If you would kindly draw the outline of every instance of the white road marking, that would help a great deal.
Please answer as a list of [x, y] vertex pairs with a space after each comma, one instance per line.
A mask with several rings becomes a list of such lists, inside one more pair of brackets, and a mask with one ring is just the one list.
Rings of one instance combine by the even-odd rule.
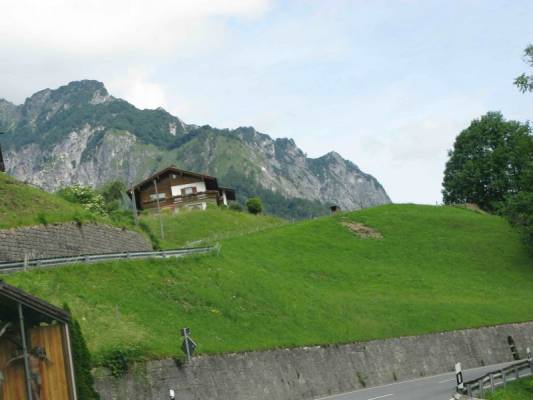
[[437, 383], [441, 384], [455, 381], [457, 379], [450, 379], [448, 380], [440, 381]]
[[389, 394], [385, 395], [376, 397], [374, 397], [367, 400], [374, 400], [383, 398], [393, 396], [393, 394]]
[[[331, 399], [339, 396], [343, 396], [355, 393], [361, 393], [366, 391], [370, 391], [380, 389], [391, 386], [407, 384], [442, 377], [447, 375], [454, 376], [454, 372], [446, 372], [435, 375], [423, 377], [404, 381], [395, 382], [387, 384], [346, 392], [326, 396], [315, 399], [316, 400], [322, 400]], [[482, 369], [493, 367], [496, 369], [499, 366], [506, 366], [514, 363], [510, 361], [508, 362], [499, 363], [486, 366], [482, 366], [468, 369], [467, 372], [471, 372]], [[517, 363], [527, 359], [516, 360]]]

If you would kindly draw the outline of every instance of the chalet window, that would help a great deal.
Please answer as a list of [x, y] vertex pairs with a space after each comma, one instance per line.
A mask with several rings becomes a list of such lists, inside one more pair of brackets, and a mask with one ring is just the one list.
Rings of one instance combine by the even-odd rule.
[[155, 193], [150, 195], [150, 199], [155, 201], [156, 200], [159, 198], [161, 200], [166, 198], [166, 197], [165, 193], [161, 193], [155, 194]]
[[182, 189], [181, 190], [182, 195], [187, 195], [194, 194], [198, 191], [197, 190], [195, 186], [189, 186], [191, 187], [186, 187]]

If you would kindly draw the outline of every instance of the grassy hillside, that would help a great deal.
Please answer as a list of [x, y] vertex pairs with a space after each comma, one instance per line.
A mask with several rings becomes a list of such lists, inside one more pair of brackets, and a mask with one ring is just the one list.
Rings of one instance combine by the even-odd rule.
[[[58, 304], [68, 302], [81, 324], [91, 349], [100, 360], [112, 350], [131, 348], [151, 357], [181, 355], [179, 328], [189, 326], [201, 352], [219, 352], [356, 341], [528, 320], [533, 317], [533, 263], [516, 234], [503, 219], [459, 208], [404, 205], [391, 205], [286, 225], [243, 236], [223, 240], [221, 254], [182, 259], [131, 261], [69, 267], [8, 275], [9, 282]], [[372, 227], [383, 239], [361, 238], [345, 226], [357, 222]]]
[[160, 241], [161, 247], [166, 249], [187, 246], [212, 243], [227, 238], [246, 234], [282, 224], [285, 220], [275, 217], [260, 215], [256, 216], [245, 212], [240, 212], [213, 207], [203, 211], [186, 211], [176, 214], [162, 213], [161, 217], [164, 235], [164, 240], [161, 236], [160, 219], [157, 214], [149, 214], [141, 216], [141, 221], [145, 222]]
[[487, 399], [492, 400], [529, 400], [533, 399], [533, 378], [529, 378], [510, 383], [504, 388], [498, 390], [494, 393], [488, 395]]
[[15, 180], [4, 173], [0, 173], [0, 229], [26, 225], [61, 222], [67, 221], [92, 219], [91, 214], [75, 204], [70, 203], [57, 196], [32, 187]]

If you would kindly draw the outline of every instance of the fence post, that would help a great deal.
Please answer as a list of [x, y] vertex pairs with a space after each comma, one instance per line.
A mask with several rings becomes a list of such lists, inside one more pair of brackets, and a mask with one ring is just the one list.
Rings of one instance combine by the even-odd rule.
[[507, 382], [506, 378], [506, 374], [505, 369], [502, 369], [501, 371], [503, 383], [503, 386], [506, 387]]
[[531, 350], [528, 346], [527, 351], [527, 359], [529, 362], [529, 367], [531, 370], [532, 375], [533, 373], [533, 355], [531, 355]]

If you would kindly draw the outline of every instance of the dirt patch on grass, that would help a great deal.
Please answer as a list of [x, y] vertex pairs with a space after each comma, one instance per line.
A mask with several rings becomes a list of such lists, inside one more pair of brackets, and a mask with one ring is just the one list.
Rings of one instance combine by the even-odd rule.
[[352, 232], [361, 238], [366, 239], [382, 239], [383, 237], [381, 233], [376, 230], [365, 225], [361, 223], [353, 222], [347, 222], [345, 221], [340, 223], [348, 228]]

